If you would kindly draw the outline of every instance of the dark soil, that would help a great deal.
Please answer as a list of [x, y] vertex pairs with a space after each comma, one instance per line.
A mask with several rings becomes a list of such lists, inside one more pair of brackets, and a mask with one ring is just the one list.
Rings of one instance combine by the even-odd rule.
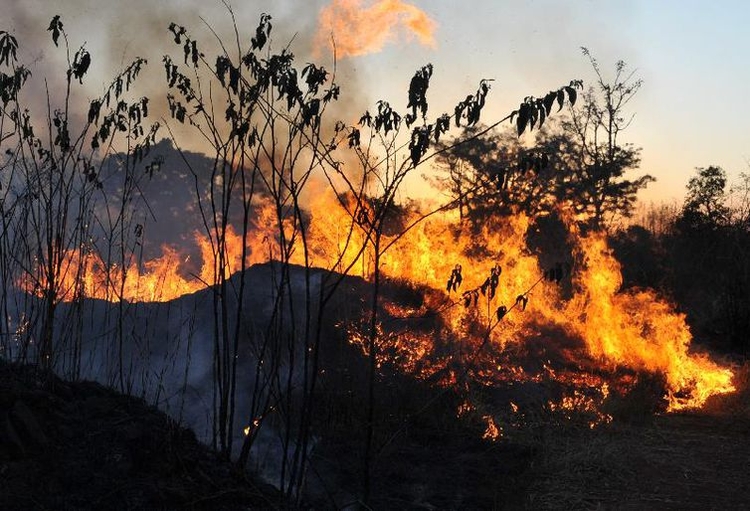
[[236, 472], [230, 464], [221, 460], [209, 449], [197, 441], [193, 433], [141, 400], [119, 394], [96, 383], [86, 382], [70, 383], [37, 371], [33, 367], [12, 365], [0, 361], [0, 510], [24, 510], [222, 510], [277, 509], [280, 501], [274, 490]]
[[548, 441], [534, 466], [525, 476], [525, 488], [519, 488], [525, 495], [524, 508], [531, 509], [696, 510], [750, 509], [750, 476], [747, 471], [750, 464], [750, 422], [745, 418], [702, 413], [656, 416], [651, 424], [617, 424], [599, 431], [558, 432], [553, 441]]
[[[389, 424], [387, 415], [381, 410], [381, 430], [389, 435], [379, 439], [373, 469], [371, 509], [461, 510], [466, 509], [558, 509], [691, 510], [750, 509], [750, 412], [746, 370], [741, 393], [712, 401], [705, 411], [681, 414], [621, 413], [614, 423], [590, 430], [585, 424], [553, 422], [541, 414], [494, 442], [481, 440], [483, 424], [455, 420], [455, 403], [448, 393], [434, 402], [428, 412]], [[89, 382], [67, 383], [27, 366], [0, 364], [0, 510], [239, 510], [288, 508], [273, 489], [241, 474], [196, 440], [194, 435], [142, 401]], [[313, 458], [315, 474], [309, 474], [312, 485], [326, 488], [327, 495], [308, 495], [315, 509], [368, 509], [358, 504], [363, 427], [354, 423], [323, 440]], [[425, 403], [431, 389], [396, 379], [392, 391], [384, 383], [383, 396], [391, 405], [409, 399]], [[413, 401], [404, 405], [414, 410]]]

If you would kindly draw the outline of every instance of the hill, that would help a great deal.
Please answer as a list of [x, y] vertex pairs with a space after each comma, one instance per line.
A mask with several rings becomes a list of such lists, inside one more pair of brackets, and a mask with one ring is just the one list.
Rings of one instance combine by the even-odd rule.
[[172, 419], [139, 399], [121, 394], [92, 382], [65, 382], [52, 375], [39, 373], [33, 366], [13, 365], [0, 361], [0, 503], [2, 510], [48, 510], [153, 509], [236, 510], [276, 508], [280, 503], [272, 488], [235, 471], [229, 463], [218, 459], [208, 447], [198, 442], [193, 432], [176, 424]]

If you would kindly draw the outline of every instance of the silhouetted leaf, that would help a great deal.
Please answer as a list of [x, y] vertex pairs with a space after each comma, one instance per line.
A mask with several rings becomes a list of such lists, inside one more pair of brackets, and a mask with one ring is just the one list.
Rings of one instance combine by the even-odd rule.
[[428, 127], [417, 127], [412, 131], [412, 135], [410, 140], [409, 147], [412, 164], [415, 168], [418, 165], [423, 155], [426, 153], [429, 146], [430, 131]]
[[256, 35], [251, 40], [252, 45], [253, 49], [262, 49], [266, 43], [272, 27], [270, 20], [273, 18], [269, 15], [263, 12], [261, 15], [259, 24], [256, 29]]
[[240, 69], [230, 65], [229, 68], [229, 86], [232, 91], [236, 94], [238, 93], [240, 73]]
[[553, 92], [548, 93], [543, 100], [545, 109], [547, 115], [549, 115], [551, 112], [552, 107], [556, 99], [557, 95], [557, 93], [553, 91]]
[[426, 98], [426, 93], [433, 70], [432, 64], [427, 64], [415, 73], [410, 83], [408, 95], [408, 101], [407, 108], [412, 108], [412, 113], [416, 118], [418, 109], [424, 118], [428, 109], [428, 104]]
[[324, 95], [323, 101], [327, 103], [333, 100], [338, 100], [339, 94], [340, 94], [340, 90], [339, 86], [334, 84], [328, 89]]
[[360, 132], [357, 128], [352, 128], [352, 130], [348, 136], [348, 140], [349, 148], [358, 148], [360, 145]]
[[18, 43], [15, 37], [4, 31], [0, 31], [0, 64], [11, 65], [11, 59], [14, 63], [17, 59], [17, 53]]
[[571, 86], [566, 86], [565, 89], [567, 91], [569, 100], [571, 105], [575, 105], [577, 97], [577, 93], [575, 88]]
[[317, 127], [320, 119], [320, 99], [316, 98], [312, 98], [308, 103], [302, 104], [302, 113], [303, 125], [308, 126]]
[[101, 105], [100, 100], [93, 100], [90, 104], [88, 115], [88, 123], [98, 123], [100, 113]]
[[449, 279], [447, 285], [447, 292], [456, 291], [460, 287], [462, 280], [462, 276], [461, 274], [462, 268], [460, 264], [457, 264], [452, 271]]
[[58, 40], [63, 28], [63, 24], [60, 19], [60, 15], [55, 15], [52, 19], [49, 26], [47, 30], [52, 32], [52, 39], [55, 46], [58, 46]]
[[173, 22], [169, 24], [168, 30], [173, 33], [174, 37], [174, 42], [180, 45], [182, 36], [186, 34], [186, 30], [185, 27], [176, 24]]
[[528, 297], [525, 295], [518, 295], [516, 299], [516, 305], [521, 307], [521, 310], [524, 312], [528, 302]]
[[503, 305], [501, 305], [496, 311], [496, 313], [497, 321], [501, 321], [506, 314], [507, 312], [507, 307]]
[[327, 80], [328, 72], [322, 67], [318, 67], [311, 63], [308, 63], [303, 70], [301, 74], [305, 80], [308, 87], [308, 92], [312, 94], [317, 94], [320, 86]]
[[461, 126], [460, 121], [463, 115], [464, 110], [466, 107], [466, 105], [463, 101], [458, 103], [454, 109], [455, 123], [456, 128]]
[[523, 103], [520, 107], [518, 111], [517, 126], [517, 132], [518, 136], [522, 135], [525, 130], [530, 118], [530, 109], [528, 103]]
[[218, 79], [222, 86], [226, 86], [225, 77], [228, 70], [231, 64], [229, 59], [223, 55], [219, 55], [216, 60], [215, 69], [216, 74]]
[[434, 130], [434, 134], [435, 142], [438, 143], [440, 135], [446, 132], [450, 129], [450, 117], [448, 114], [444, 114], [437, 119]]
[[536, 105], [532, 103], [528, 103], [529, 119], [529, 130], [531, 131], [535, 128], [536, 122], [538, 118], [538, 111]]
[[[82, 85], [82, 79], [88, 70], [91, 63], [91, 57], [88, 51], [82, 46], [76, 53], [71, 68], [73, 76], [78, 79]], [[121, 85], [120, 87], [120, 93], [121, 91]], [[121, 80], [119, 80], [120, 84]]]
[[372, 117], [368, 110], [366, 111], [364, 115], [360, 118], [359, 123], [361, 126], [365, 126], [365, 125], [369, 127], [372, 125]]
[[196, 41], [192, 40], [194, 41], [191, 41], [191, 59], [194, 66], [197, 67], [197, 65], [199, 61], [199, 59], [202, 55], [198, 50]]

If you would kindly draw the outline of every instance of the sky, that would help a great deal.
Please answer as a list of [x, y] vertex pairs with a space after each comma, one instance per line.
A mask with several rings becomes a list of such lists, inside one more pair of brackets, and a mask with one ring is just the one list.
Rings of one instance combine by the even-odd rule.
[[[598, 61], [606, 77], [612, 75], [616, 60], [624, 60], [644, 84], [627, 111], [635, 115], [632, 125], [620, 138], [642, 148], [641, 168], [632, 172], [632, 178], [647, 172], [658, 179], [640, 197], [647, 202], [681, 202], [688, 181], [698, 166], [719, 165], [728, 171], [731, 181], [750, 169], [750, 104], [748, 100], [750, 33], [746, 28], [750, 4], [738, 1], [606, 0], [464, 0], [248, 0], [232, 2], [239, 28], [250, 38], [262, 11], [273, 15], [275, 41], [290, 42], [299, 62], [313, 59], [330, 67], [332, 60], [322, 41], [326, 40], [325, 10], [335, 3], [340, 9], [347, 3], [350, 26], [358, 13], [364, 13], [368, 21], [354, 28], [355, 43], [369, 37], [367, 51], [345, 53], [346, 29], [341, 28], [338, 65], [345, 100], [350, 101], [354, 118], [381, 97], [404, 111], [409, 80], [417, 68], [431, 62], [435, 69], [429, 93], [433, 109], [450, 111], [450, 106], [476, 90], [480, 78], [495, 80], [481, 121], [488, 124], [505, 116], [527, 95], [540, 96], [577, 78], [591, 85], [595, 76], [579, 47], [586, 46]], [[61, 56], [50, 43], [46, 28], [53, 15], [61, 14], [74, 49], [84, 41], [94, 57], [92, 72], [107, 76], [137, 55], [148, 58], [153, 76], [162, 75], [161, 56], [172, 49], [166, 25], [173, 20], [208, 38], [207, 24], [220, 33], [229, 34], [229, 14], [220, 0], [133, 0], [126, 2], [91, 0], [9, 0], [0, 27], [16, 35], [35, 75], [42, 74]], [[386, 10], [392, 14], [379, 24], [374, 20]]]

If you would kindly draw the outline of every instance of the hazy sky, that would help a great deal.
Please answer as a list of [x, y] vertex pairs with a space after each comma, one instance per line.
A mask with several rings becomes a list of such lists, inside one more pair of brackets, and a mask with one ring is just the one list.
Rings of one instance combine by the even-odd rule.
[[[747, 94], [750, 81], [750, 32], [747, 28], [750, 4], [741, 1], [587, 0], [554, 1], [550, 0], [380, 0], [401, 12], [397, 27], [378, 52], [341, 59], [341, 72], [353, 81], [342, 86], [351, 99], [366, 106], [383, 97], [404, 110], [409, 79], [416, 69], [430, 61], [436, 67], [430, 91], [433, 104], [445, 108], [474, 91], [481, 77], [495, 80], [483, 119], [487, 124], [511, 112], [526, 95], [541, 95], [576, 78], [593, 83], [591, 68], [579, 49], [587, 46], [609, 75], [618, 59], [625, 60], [645, 82], [629, 109], [636, 115], [632, 126], [621, 138], [643, 148], [641, 170], [634, 173], [650, 173], [659, 179], [644, 196], [648, 200], [681, 200], [686, 184], [696, 166], [721, 165], [733, 176], [750, 169], [750, 99]], [[163, 73], [160, 58], [171, 47], [166, 25], [170, 20], [205, 32], [200, 16], [221, 31], [229, 18], [220, 0], [133, 0], [126, 2], [91, 0], [9, 0], [0, 27], [15, 33], [38, 69], [56, 57], [49, 42], [29, 44], [33, 37], [49, 38], [46, 27], [53, 14], [62, 14], [74, 48], [85, 40], [101, 70], [109, 74], [137, 54], [149, 58], [154, 73]], [[240, 27], [250, 36], [262, 11], [273, 15], [276, 38], [285, 42], [296, 32], [293, 49], [305, 59], [312, 58], [311, 45], [319, 24], [321, 10], [330, 0], [247, 0], [234, 3]], [[408, 36], [414, 31], [406, 22], [418, 11], [433, 25], [432, 40]], [[361, 0], [360, 7], [371, 8], [375, 0]], [[324, 53], [317, 58], [325, 63], [330, 57]], [[100, 63], [103, 55], [111, 68]]]

